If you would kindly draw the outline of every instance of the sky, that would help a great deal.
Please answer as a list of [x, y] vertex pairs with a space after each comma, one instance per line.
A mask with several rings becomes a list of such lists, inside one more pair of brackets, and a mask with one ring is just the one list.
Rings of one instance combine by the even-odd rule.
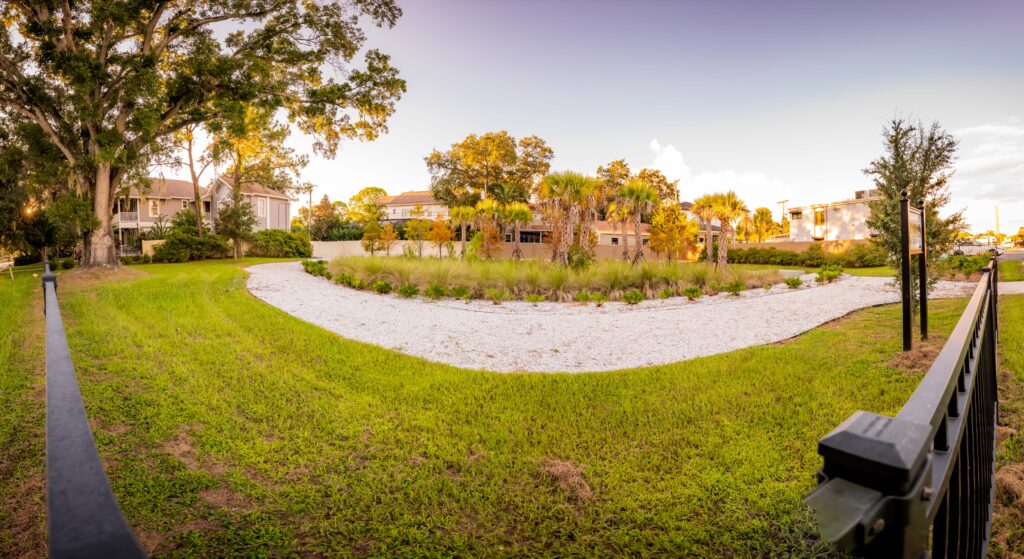
[[[830, 2], [785, 0], [764, 1], [398, 0], [404, 14], [394, 29], [367, 29], [367, 46], [388, 53], [409, 85], [384, 136], [371, 143], [345, 143], [334, 160], [313, 157], [302, 178], [317, 185], [313, 198], [346, 199], [363, 187], [373, 185], [392, 193], [429, 188], [430, 178], [423, 159], [434, 148], [444, 149], [470, 134], [507, 129], [514, 137], [537, 134], [554, 149], [553, 169], [593, 173], [599, 165], [624, 157], [634, 169], [654, 166], [679, 183], [684, 201], [714, 190], [735, 189], [751, 207], [768, 206], [779, 219], [782, 199], [788, 207], [848, 199], [872, 183], [861, 170], [882, 153], [882, 128], [895, 116], [938, 122], [961, 140], [949, 211], [963, 209], [973, 231], [994, 230], [997, 206], [1002, 232], [1014, 232], [1024, 225], [1024, 12], [1020, 0]], [[308, 150], [312, 142], [296, 134], [290, 142], [300, 150]]]

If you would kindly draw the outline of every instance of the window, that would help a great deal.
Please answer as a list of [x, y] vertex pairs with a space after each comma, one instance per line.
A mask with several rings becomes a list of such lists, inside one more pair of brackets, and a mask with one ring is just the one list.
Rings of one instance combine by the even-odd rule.
[[159, 215], [159, 201], [154, 199], [149, 199], [149, 214], [151, 217], [155, 217]]
[[267, 198], [257, 198], [257, 217], [266, 217], [267, 213]]
[[612, 237], [611, 240], [611, 245], [619, 245], [619, 238], [617, 237]]
[[793, 221], [798, 220], [802, 220], [802, 211], [794, 211], [792, 212], [791, 213], [791, 220]]
[[203, 204], [203, 208], [204, 214], [209, 214], [211, 210], [211, 202], [209, 201], [204, 201]]
[[643, 238], [642, 241], [642, 245], [647, 246], [649, 243], [649, 239], [647, 238]]
[[184, 199], [180, 202], [182, 202], [182, 210], [184, 210], [188, 209], [189, 205], [189, 201]]
[[825, 209], [814, 210], [814, 226], [823, 226], [825, 223]]

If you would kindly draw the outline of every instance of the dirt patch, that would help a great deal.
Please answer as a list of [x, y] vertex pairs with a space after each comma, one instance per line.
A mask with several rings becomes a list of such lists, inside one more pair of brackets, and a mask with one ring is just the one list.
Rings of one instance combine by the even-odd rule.
[[1002, 442], [1017, 435], [1017, 430], [1011, 427], [999, 425], [996, 428], [996, 440], [997, 444]]
[[115, 267], [76, 268], [61, 274], [57, 279], [59, 290], [72, 292], [88, 290], [101, 283], [138, 280], [150, 275], [136, 269], [121, 266]]
[[199, 496], [214, 507], [234, 512], [244, 512], [250, 510], [252, 506], [248, 498], [244, 495], [229, 488], [221, 486], [216, 488], [201, 490]]
[[998, 470], [995, 477], [996, 487], [996, 497], [1003, 505], [1014, 507], [1024, 513], [1024, 464], [1012, 464], [1003, 467]]
[[228, 470], [222, 465], [207, 459], [206, 464], [200, 461], [198, 452], [195, 448], [190, 432], [202, 428], [201, 424], [182, 430], [172, 439], [163, 443], [158, 447], [158, 451], [170, 455], [179, 461], [189, 470], [195, 471], [203, 470], [215, 475], [224, 475]]
[[940, 352], [944, 344], [945, 340], [939, 340], [932, 339], [925, 341], [916, 341], [912, 350], [907, 352], [900, 352], [889, 362], [889, 366], [909, 374], [922, 374], [927, 372]]
[[584, 478], [582, 468], [569, 461], [548, 458], [543, 461], [539, 469], [540, 474], [549, 481], [553, 481], [558, 490], [566, 494], [569, 499], [576, 504], [586, 503], [594, 494]]

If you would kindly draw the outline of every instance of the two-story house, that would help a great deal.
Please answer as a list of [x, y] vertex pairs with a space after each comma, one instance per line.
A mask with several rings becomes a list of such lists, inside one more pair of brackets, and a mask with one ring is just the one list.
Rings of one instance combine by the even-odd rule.
[[[241, 186], [241, 192], [244, 201], [252, 206], [256, 221], [254, 230], [275, 229], [290, 230], [290, 205], [291, 199], [285, 194], [267, 188], [255, 183], [247, 183], [243, 182]], [[218, 209], [231, 201], [233, 188], [231, 176], [221, 175], [215, 179], [211, 185], [205, 198], [211, 202], [212, 211], [206, 214], [215, 222]]]
[[413, 218], [412, 211], [418, 206], [423, 210], [424, 214], [422, 218], [430, 220], [437, 219], [447, 220], [448, 216], [448, 208], [437, 201], [429, 190], [425, 191], [412, 191], [404, 192], [394, 196], [382, 196], [378, 203], [384, 207], [384, 220], [390, 222], [403, 222]]
[[841, 201], [790, 208], [788, 211], [790, 220], [790, 231], [789, 240], [797, 242], [826, 241], [864, 240], [874, 236], [867, 224], [867, 220], [870, 216], [870, 202], [882, 198], [877, 190], [862, 190], [856, 192], [853, 199]]

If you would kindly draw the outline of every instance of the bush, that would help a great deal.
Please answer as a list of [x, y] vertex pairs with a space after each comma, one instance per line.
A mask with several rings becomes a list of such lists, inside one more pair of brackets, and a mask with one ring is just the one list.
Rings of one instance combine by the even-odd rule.
[[34, 264], [41, 262], [40, 257], [36, 254], [23, 254], [13, 258], [14, 266], [22, 266]]
[[320, 260], [305, 260], [300, 263], [307, 273], [316, 276], [324, 276], [328, 274], [326, 261]]
[[593, 301], [597, 307], [602, 307], [603, 305], [608, 299], [607, 295], [601, 292], [596, 292], [591, 294], [591, 301]]
[[456, 286], [449, 289], [449, 294], [454, 298], [469, 300], [471, 296], [470, 290], [464, 286]]
[[810, 247], [802, 254], [803, 265], [809, 267], [819, 267], [827, 265], [831, 262], [831, 258], [823, 249], [820, 243], [812, 243]]
[[60, 262], [60, 267], [65, 270], [69, 270], [75, 267], [76, 261], [72, 258], [63, 258]]
[[939, 274], [943, 276], [953, 276], [960, 274], [968, 277], [976, 273], [980, 273], [985, 266], [989, 263], [991, 256], [986, 253], [971, 256], [961, 255], [953, 255], [938, 261], [935, 267]]
[[221, 236], [214, 234], [206, 234], [202, 239], [181, 229], [172, 229], [166, 236], [164, 242], [154, 248], [153, 261], [158, 262], [169, 262], [176, 263], [209, 258], [220, 258], [226, 256], [230, 250], [227, 240]]
[[444, 286], [440, 284], [435, 283], [430, 285], [425, 289], [424, 293], [427, 297], [434, 300], [438, 300], [444, 297], [448, 293]]
[[357, 278], [354, 278], [350, 286], [351, 287], [358, 290], [365, 290], [368, 286], [367, 282]]
[[873, 243], [854, 245], [851, 249], [841, 256], [843, 266], [851, 268], [878, 267], [883, 266], [887, 264], [888, 256], [884, 248]]
[[686, 297], [690, 300], [694, 300], [698, 298], [703, 294], [700, 288], [695, 286], [691, 286], [682, 290], [682, 295]]
[[347, 273], [342, 272], [335, 275], [334, 276], [333, 280], [335, 283], [349, 287], [353, 287], [352, 286], [355, 280], [352, 275]]
[[394, 290], [392, 284], [385, 280], [379, 279], [374, 282], [371, 286], [374, 291], [380, 294], [385, 294], [389, 293]]
[[532, 293], [526, 295], [525, 300], [535, 305], [540, 302], [546, 301], [546, 296], [540, 294]]
[[802, 279], [798, 277], [793, 277], [785, 279], [785, 284], [791, 289], [795, 289], [800, 287], [803, 283]]
[[664, 300], [675, 296], [675, 292], [672, 288], [666, 287], [660, 290], [658, 294], [659, 298]]
[[419, 293], [419, 289], [416, 285], [407, 284], [402, 286], [398, 289], [398, 293], [401, 297], [410, 298], [416, 297]]
[[575, 296], [575, 300], [580, 303], [586, 304], [590, 302], [591, 298], [590, 293], [586, 291], [579, 291]]
[[496, 305], [500, 304], [510, 298], [510, 294], [507, 290], [503, 289], [492, 288], [485, 290], [484, 294], [487, 299], [492, 301]]
[[312, 254], [312, 246], [308, 238], [302, 233], [294, 233], [287, 231], [275, 229], [268, 229], [255, 232], [251, 240], [251, 245], [246, 254], [247, 256], [262, 257], [291, 258], [309, 258]]
[[819, 271], [817, 275], [817, 283], [830, 283], [842, 275], [843, 269], [840, 265], [824, 265]]
[[641, 291], [635, 289], [631, 289], [623, 294], [623, 301], [630, 305], [634, 305], [645, 300], [646, 297], [644, 295]]
[[744, 288], [744, 282], [737, 280], [730, 282], [723, 287], [723, 291], [727, 292], [733, 295], [738, 296]]

